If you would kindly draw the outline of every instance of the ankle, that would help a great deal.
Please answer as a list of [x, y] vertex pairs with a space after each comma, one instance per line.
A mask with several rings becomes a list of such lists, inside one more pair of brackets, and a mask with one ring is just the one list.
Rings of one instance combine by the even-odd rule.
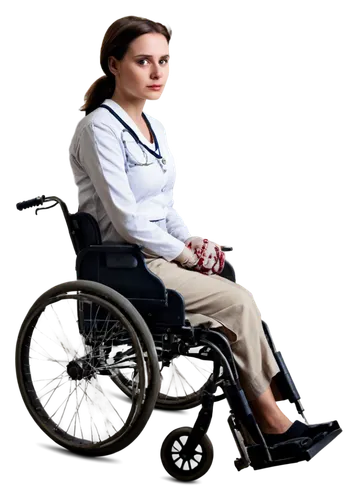
[[276, 420], [275, 422], [268, 422], [266, 421], [259, 424], [261, 431], [266, 434], [280, 434], [284, 433], [291, 427], [292, 423], [285, 415], [283, 419]]
[[267, 433], [277, 433], [277, 434], [286, 432], [286, 430], [293, 424], [281, 410], [273, 412], [265, 412], [264, 414], [256, 410], [252, 409], [253, 413], [258, 424], [262, 432]]

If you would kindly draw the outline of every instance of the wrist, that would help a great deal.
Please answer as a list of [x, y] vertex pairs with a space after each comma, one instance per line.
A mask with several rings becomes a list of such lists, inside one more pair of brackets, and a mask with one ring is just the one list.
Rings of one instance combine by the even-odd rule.
[[191, 249], [185, 246], [182, 252], [181, 253], [175, 260], [179, 262], [182, 266], [189, 267], [193, 267], [198, 263], [199, 259]]
[[191, 236], [185, 240], [185, 243], [186, 245], [197, 238], [203, 239], [199, 236]]

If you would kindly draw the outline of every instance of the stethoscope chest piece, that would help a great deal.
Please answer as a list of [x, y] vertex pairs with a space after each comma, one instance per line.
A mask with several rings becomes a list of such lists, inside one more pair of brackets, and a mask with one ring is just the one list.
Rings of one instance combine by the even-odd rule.
[[159, 161], [159, 164], [161, 164], [162, 171], [165, 172], [167, 171], [167, 167], [165, 166], [167, 162], [166, 163], [166, 159], [162, 157]]

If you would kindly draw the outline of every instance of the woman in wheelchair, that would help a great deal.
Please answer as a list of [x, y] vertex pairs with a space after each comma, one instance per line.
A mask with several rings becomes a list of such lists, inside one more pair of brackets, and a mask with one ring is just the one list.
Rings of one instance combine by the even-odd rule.
[[[146, 99], [157, 100], [162, 94], [169, 75], [169, 34], [164, 26], [159, 29], [151, 29], [151, 23], [145, 21], [137, 36], [131, 35], [131, 43], [123, 43], [128, 37], [122, 26], [113, 24], [105, 36], [101, 54], [101, 65], [105, 75], [95, 82], [86, 94], [86, 103], [82, 108], [87, 114], [78, 124], [70, 146], [70, 161], [78, 188], [79, 210], [91, 213], [98, 221], [104, 241], [125, 241], [144, 245], [147, 267], [162, 279], [166, 287], [179, 291], [184, 298], [187, 316], [192, 325], [205, 323], [224, 332], [230, 340], [235, 359], [239, 365], [244, 389], [262, 431], [271, 442], [308, 433], [308, 427], [300, 421], [293, 423], [284, 415], [276, 403], [270, 384], [279, 369], [264, 334], [260, 313], [251, 294], [243, 287], [220, 276], [224, 263], [225, 255], [217, 244], [205, 238], [191, 236], [187, 227], [173, 207], [173, 190], [175, 178], [175, 165], [167, 143], [164, 127], [158, 120], [143, 112]], [[127, 26], [128, 32], [132, 23], [128, 18]]]
[[[189, 480], [198, 478], [209, 469], [212, 458], [212, 448], [205, 433], [209, 425], [211, 415], [215, 389], [219, 384], [232, 409], [229, 423], [242, 458], [234, 463], [239, 470], [250, 465], [260, 468], [311, 458], [341, 431], [336, 421], [325, 424], [309, 425], [298, 420], [290, 421], [277, 405], [277, 401], [288, 399], [296, 404], [299, 413], [304, 417], [300, 398], [280, 353], [275, 350], [267, 327], [251, 293], [235, 281], [234, 271], [225, 258], [225, 248], [205, 237], [193, 236], [173, 206], [173, 190], [176, 176], [174, 164], [162, 122], [143, 112], [146, 100], [160, 99], [169, 75], [169, 43], [172, 33], [163, 25], [144, 18], [129, 16], [115, 21], [107, 30], [102, 44], [100, 62], [105, 75], [94, 82], [85, 95], [85, 105], [80, 109], [87, 114], [77, 124], [69, 149], [70, 162], [78, 189], [79, 205], [78, 214], [69, 215], [64, 203], [56, 197], [31, 200], [17, 205], [20, 210], [52, 199], [61, 204], [77, 254], [78, 281], [63, 284], [48, 291], [34, 304], [20, 332], [17, 350], [17, 373], [23, 397], [33, 417], [55, 441], [77, 452], [98, 455], [118, 451], [134, 439], [145, 425], [159, 392], [157, 406], [172, 409], [193, 407], [202, 401], [203, 407], [191, 434], [186, 427], [172, 432], [163, 443], [162, 460], [168, 472], [179, 479]], [[71, 383], [86, 384], [79, 396], [94, 403], [87, 393], [88, 384], [96, 383], [96, 374], [112, 375], [113, 381], [138, 404], [147, 405], [144, 418], [133, 409], [136, 425], [96, 444], [93, 434], [85, 442], [83, 436], [73, 439], [67, 435], [77, 417], [69, 419], [68, 430], [60, 437], [58, 421], [54, 430], [43, 424], [46, 414], [39, 407], [39, 398], [29, 401], [33, 384], [27, 381], [29, 348], [35, 318], [45, 307], [39, 303], [59, 300], [79, 288], [85, 295], [124, 320], [119, 308], [136, 318], [126, 326], [129, 333], [134, 322], [142, 340], [140, 344], [133, 335], [133, 352], [137, 349], [139, 366], [148, 366], [148, 378], [153, 385], [151, 396], [137, 402], [135, 381], [144, 384], [140, 368], [129, 386], [120, 369], [123, 358], [118, 351], [109, 358], [111, 350], [122, 343], [121, 331], [111, 343], [84, 304], [77, 309], [81, 334], [86, 340], [84, 355], [79, 358], [78, 347], [66, 351], [67, 361], [59, 361]], [[166, 367], [179, 353], [189, 357], [189, 344], [196, 345], [198, 337], [204, 347], [199, 356], [214, 360], [214, 370], [200, 394], [194, 391], [191, 401], [159, 394], [160, 385], [158, 358]], [[149, 326], [156, 301], [159, 305], [165, 291], [168, 314], [161, 308], [162, 322], [150, 330], [137, 311], [146, 316]], [[171, 456], [176, 453], [185, 461], [200, 442], [203, 448], [188, 471]], [[84, 238], [78, 228], [88, 222], [97, 239], [83, 244], [76, 243], [74, 235], [79, 234], [78, 241]], [[85, 262], [83, 255], [94, 259], [87, 266], [91, 281], [81, 280], [81, 262]], [[181, 452], [173, 450], [172, 445], [180, 435], [190, 436]], [[147, 280], [155, 278], [156, 284], [146, 293]], [[180, 338], [184, 339], [184, 347], [178, 343], [164, 344]], [[117, 289], [121, 281], [123, 297], [109, 287]], [[134, 286], [138, 296], [128, 301]], [[205, 456], [204, 465], [198, 465], [199, 456]], [[153, 341], [163, 349], [155, 352]], [[124, 256], [117, 263], [115, 252]], [[86, 328], [86, 313], [91, 320]], [[102, 256], [106, 267], [100, 268]], [[107, 428], [108, 437], [115, 432]], [[96, 386], [97, 395], [104, 392]], [[106, 411], [113, 409], [106, 402]], [[99, 279], [102, 271], [106, 281]], [[114, 367], [119, 368], [113, 378]]]

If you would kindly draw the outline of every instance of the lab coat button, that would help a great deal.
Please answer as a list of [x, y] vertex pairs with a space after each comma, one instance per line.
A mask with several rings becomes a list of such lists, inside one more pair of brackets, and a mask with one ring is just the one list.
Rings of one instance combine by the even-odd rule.
[[166, 164], [166, 161], [164, 157], [162, 160], [163, 165], [164, 164]]

